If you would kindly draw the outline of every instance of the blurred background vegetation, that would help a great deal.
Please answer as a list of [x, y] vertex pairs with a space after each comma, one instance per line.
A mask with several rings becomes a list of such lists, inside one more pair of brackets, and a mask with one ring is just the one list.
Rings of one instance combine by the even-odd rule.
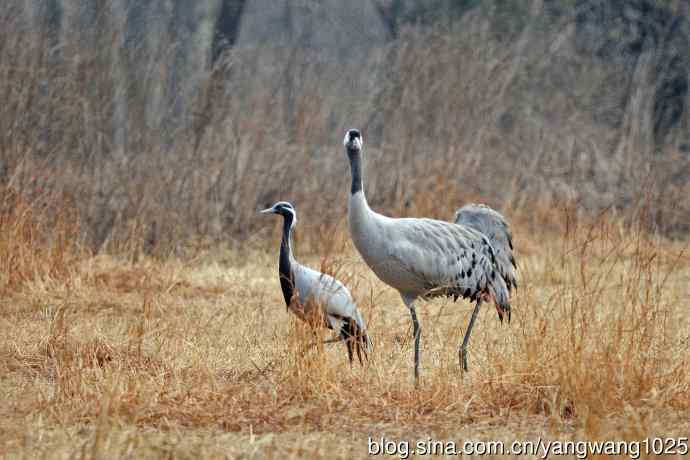
[[686, 0], [240, 0], [4, 0], [0, 15], [0, 179], [4, 193], [19, 194], [39, 207], [49, 221], [61, 206], [75, 208], [82, 240], [95, 251], [127, 248], [133, 254], [167, 255], [193, 243], [245, 242], [267, 225], [255, 211], [278, 199], [292, 200], [301, 211], [304, 233], [324, 235], [344, 221], [349, 173], [340, 138], [348, 127], [363, 129], [369, 173], [367, 187], [373, 206], [392, 214], [426, 215], [449, 219], [462, 202], [480, 200], [526, 220], [539, 209], [569, 206], [584, 214], [612, 208], [625, 215], [642, 215], [650, 229], [685, 238], [690, 228], [690, 1]]

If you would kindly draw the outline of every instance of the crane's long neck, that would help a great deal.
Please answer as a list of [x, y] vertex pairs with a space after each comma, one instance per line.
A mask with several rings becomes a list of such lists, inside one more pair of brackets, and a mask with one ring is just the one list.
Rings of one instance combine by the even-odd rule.
[[351, 174], [351, 179], [350, 202], [356, 199], [359, 202], [363, 205], [363, 211], [370, 211], [366, 198], [363, 185], [364, 168], [362, 159], [361, 150], [347, 148], [347, 152], [350, 164]]
[[293, 265], [295, 262], [292, 251], [292, 243], [291, 245], [293, 217], [291, 213], [284, 216], [284, 221], [279, 260], [279, 274], [282, 292], [287, 306], [289, 307], [293, 297], [294, 287]]
[[361, 192], [364, 196], [363, 183], [363, 173], [362, 168], [361, 151], [357, 150], [348, 149], [348, 155], [350, 163], [352, 183], [351, 184], [351, 195], [355, 195], [356, 193]]
[[370, 239], [377, 232], [372, 228], [374, 215], [368, 204], [363, 186], [363, 176], [364, 174], [361, 154], [361, 150], [347, 149], [347, 152], [350, 163], [352, 180], [348, 206], [348, 215], [351, 234], [356, 247], [363, 255], [366, 250], [362, 244], [363, 240]]

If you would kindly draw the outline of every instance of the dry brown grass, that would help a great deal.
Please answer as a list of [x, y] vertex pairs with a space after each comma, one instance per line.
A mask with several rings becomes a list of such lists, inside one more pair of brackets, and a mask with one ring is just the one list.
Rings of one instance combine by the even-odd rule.
[[[410, 321], [397, 293], [376, 280], [353, 251], [343, 228], [324, 236], [321, 249], [331, 247], [327, 257], [302, 256], [303, 261], [335, 271], [351, 288], [367, 320], [376, 347], [367, 366], [350, 368], [343, 345], [324, 346], [305, 352], [315, 334], [285, 311], [278, 283], [276, 250], [248, 249], [241, 253], [214, 248], [188, 259], [159, 259], [90, 255], [61, 233], [67, 221], [36, 219], [36, 204], [16, 201], [2, 209], [0, 243], [3, 263], [3, 293], [0, 309], [0, 390], [8, 404], [0, 405], [0, 454], [9, 458], [241, 457], [334, 458], [365, 457], [367, 436], [409, 439], [533, 439], [540, 436], [556, 439], [639, 439], [647, 436], [686, 435], [690, 429], [690, 327], [686, 316], [690, 294], [690, 256], [686, 242], [671, 242], [606, 213], [594, 218], [581, 218], [569, 207], [542, 212], [543, 218], [513, 215], [521, 275], [511, 326], [499, 324], [491, 307], [482, 312], [470, 349], [470, 373], [461, 375], [456, 351], [472, 308], [466, 302], [435, 301], [420, 307], [423, 330], [423, 367], [421, 388], [413, 384]], [[309, 254], [316, 244], [298, 241], [298, 254]], [[272, 243], [278, 244], [277, 231], [271, 234]], [[5, 200], [18, 199], [5, 191]]]
[[[578, 54], [570, 26], [542, 15], [506, 41], [495, 34], [493, 16], [474, 13], [452, 28], [402, 27], [396, 39], [343, 53], [283, 42], [265, 46], [237, 45], [213, 65], [197, 62], [201, 54], [173, 25], [129, 41], [124, 12], [115, 1], [89, 17], [68, 16], [57, 31], [41, 23], [41, 3], [10, 0], [0, 14], [0, 423], [0, 456], [12, 458], [241, 457], [348, 458], [365, 456], [367, 435], [410, 439], [530, 439], [540, 435], [560, 439], [637, 439], [650, 435], [687, 434], [690, 430], [690, 325], [687, 318], [690, 278], [688, 235], [690, 158], [671, 147], [661, 155], [653, 149], [649, 120], [658, 52], [641, 66], [631, 88], [636, 97], [620, 108], [626, 122], [619, 128], [603, 128], [594, 115], [616, 98], [620, 70]], [[361, 127], [366, 139], [367, 186], [373, 206], [393, 214], [450, 218], [457, 204], [481, 200], [507, 211], [513, 223], [522, 275], [511, 326], [499, 324], [491, 307], [484, 310], [470, 346], [470, 373], [461, 376], [456, 353], [472, 307], [439, 299], [420, 308], [423, 331], [423, 380], [419, 390], [413, 385], [410, 320], [397, 294], [374, 278], [352, 248], [345, 224], [346, 159], [338, 141], [346, 128]], [[367, 366], [349, 368], [342, 344], [303, 351], [315, 334], [285, 311], [276, 273], [279, 222], [256, 216], [256, 209], [281, 198], [294, 201], [302, 217], [295, 240], [302, 260], [335, 273], [350, 286], [368, 322], [376, 347]], [[195, 57], [194, 78], [183, 78], [178, 51]], [[655, 229], [679, 239], [670, 241], [649, 232]], [[588, 211], [615, 208], [592, 218]]]

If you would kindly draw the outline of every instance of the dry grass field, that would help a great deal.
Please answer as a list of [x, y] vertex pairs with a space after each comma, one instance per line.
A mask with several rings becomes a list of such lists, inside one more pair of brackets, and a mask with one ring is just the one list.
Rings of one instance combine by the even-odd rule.
[[[297, 255], [308, 264], [334, 272], [349, 285], [366, 318], [375, 347], [367, 364], [350, 367], [342, 343], [308, 349], [315, 336], [328, 338], [326, 331], [311, 331], [285, 310], [277, 275], [278, 219], [262, 218], [267, 231], [238, 249], [200, 247], [183, 257], [133, 259], [124, 255], [95, 255], [76, 244], [74, 215], [59, 209], [48, 222], [39, 207], [4, 189], [0, 221], [0, 394], [0, 456], [8, 458], [366, 458], [368, 437], [415, 441], [431, 438], [444, 441], [557, 439], [568, 440], [638, 440], [653, 436], [687, 436], [690, 431], [690, 254], [687, 241], [676, 242], [657, 237], [607, 212], [591, 218], [580, 217], [569, 207], [546, 209], [530, 217], [512, 215], [521, 278], [511, 325], [499, 324], [493, 307], [483, 309], [470, 346], [470, 373], [461, 374], [456, 353], [472, 308], [467, 302], [436, 300], [420, 307], [423, 331], [422, 380], [417, 390], [412, 377], [411, 329], [408, 314], [396, 292], [376, 280], [349, 243], [344, 214], [335, 233], [310, 238], [297, 232]], [[327, 256], [315, 255], [318, 238], [329, 241]], [[48, 227], [53, 237], [43, 238]]]
[[[364, 35], [378, 19], [369, 0], [369, 13], [339, 1], [222, 1], [226, 4], [248, 3], [238, 41], [212, 58], [214, 0], [3, 0], [0, 18], [0, 458], [367, 458], [369, 437], [411, 441], [630, 440], [690, 434], [690, 139], [686, 2], [657, 1], [651, 16], [646, 2], [465, 0], [461, 18], [425, 24], [411, 16], [385, 38]], [[520, 286], [513, 300], [512, 324], [500, 324], [492, 305], [482, 309], [470, 343], [468, 374], [461, 373], [457, 352], [473, 307], [467, 301], [435, 300], [418, 306], [423, 333], [421, 385], [414, 387], [411, 319], [398, 294], [375, 278], [351, 245], [346, 223], [347, 159], [340, 142], [347, 128], [360, 128], [365, 139], [366, 187], [372, 208], [393, 215], [450, 219], [461, 204], [480, 200], [504, 212], [513, 226]], [[330, 333], [311, 330], [286, 311], [278, 279], [279, 218], [256, 213], [277, 200], [292, 200], [301, 216], [294, 240], [299, 260], [334, 274], [349, 286], [366, 320], [375, 347], [367, 363], [350, 367], [343, 343], [308, 347]], [[287, 29], [267, 38], [259, 31], [285, 21]], [[381, 0], [379, 7], [416, 3]], [[648, 17], [668, 25], [656, 31]], [[455, 2], [419, 1], [425, 7]], [[271, 4], [277, 12], [267, 15], [261, 5]]]

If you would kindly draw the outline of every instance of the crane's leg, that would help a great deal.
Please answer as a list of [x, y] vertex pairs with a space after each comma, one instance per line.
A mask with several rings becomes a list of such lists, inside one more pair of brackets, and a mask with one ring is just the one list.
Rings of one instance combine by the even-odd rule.
[[404, 302], [410, 311], [413, 325], [414, 347], [415, 351], [414, 360], [414, 365], [415, 385], [419, 385], [419, 375], [420, 353], [420, 346], [421, 328], [419, 322], [417, 318], [415, 307], [413, 303], [413, 298], [402, 296]]
[[337, 343], [347, 339], [341, 336], [338, 336], [330, 339], [328, 339], [322, 342], [324, 344]]
[[478, 298], [464, 337], [462, 344], [459, 350], [460, 363], [463, 369], [463, 371], [468, 372], [467, 357], [467, 347], [472, 329], [480, 308], [482, 302], [481, 298]]
[[311, 344], [306, 347], [305, 351], [317, 346], [317, 345], [322, 344], [326, 344], [337, 343], [342, 341], [346, 339], [341, 336], [338, 336], [333, 338], [325, 340], [321, 342], [317, 341], [312, 342]]

